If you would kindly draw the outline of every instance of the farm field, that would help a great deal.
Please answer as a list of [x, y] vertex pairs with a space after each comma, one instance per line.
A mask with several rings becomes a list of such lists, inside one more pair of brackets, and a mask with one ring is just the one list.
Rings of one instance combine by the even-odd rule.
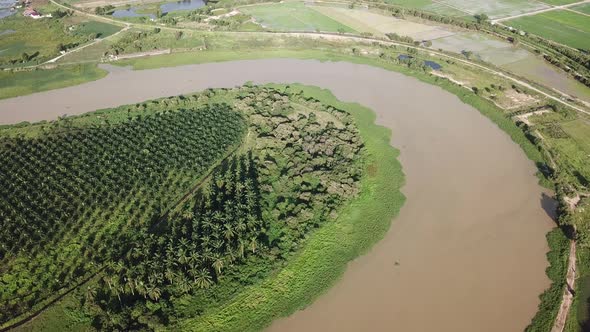
[[77, 26], [74, 33], [83, 36], [95, 35], [98, 38], [105, 38], [112, 35], [121, 30], [121, 27], [114, 25], [102, 22], [94, 21], [89, 21], [81, 23]]
[[442, 0], [439, 2], [454, 8], [458, 8], [471, 15], [484, 13], [493, 19], [520, 14], [541, 9], [548, 8], [548, 6], [542, 3], [523, 0], [499, 0], [495, 1], [477, 0]]
[[339, 31], [348, 32], [355, 32], [354, 29], [324, 15], [318, 11], [311, 7], [299, 2], [293, 2], [289, 3], [284, 3], [241, 7], [239, 10], [254, 17], [263, 27], [267, 27], [279, 30], [289, 30], [312, 31], [317, 30], [335, 32]]
[[496, 1], [476, 0], [441, 0], [437, 1], [425, 0], [416, 1], [406, 0], [389, 0], [388, 3], [435, 12], [439, 14], [453, 16], [463, 16], [467, 15], [471, 16], [477, 14], [484, 13], [493, 18], [498, 18], [520, 14], [540, 9], [549, 8], [549, 6], [539, 2], [534, 2], [523, 0], [500, 0]]
[[582, 4], [570, 7], [570, 9], [578, 12], [590, 15], [590, 3], [584, 3], [586, 4]]
[[573, 3], [579, 2], [582, 0], [543, 0], [539, 2], [555, 6], [565, 5]]
[[103, 22], [91, 21], [81, 16], [65, 16], [61, 18], [45, 18], [36, 20], [24, 17], [19, 14], [0, 20], [0, 31], [9, 30], [14, 32], [6, 34], [0, 37], [0, 65], [30, 63], [28, 64], [40, 63], [58, 55], [60, 50], [72, 48], [94, 39], [107, 37], [119, 31], [121, 27]]
[[586, 49], [590, 49], [590, 17], [585, 16], [571, 11], [561, 10], [550, 11], [531, 16], [522, 17], [504, 22], [505, 24], [540, 36], [574, 48]]
[[582, 118], [562, 123], [562, 127], [565, 131], [585, 152], [590, 155], [590, 124], [587, 119], [580, 119]]
[[388, 3], [406, 7], [419, 9], [432, 12], [443, 15], [458, 17], [468, 15], [466, 12], [460, 9], [454, 8], [437, 1], [427, 0], [411, 1], [413, 0], [387, 0], [386, 3]]
[[496, 65], [502, 65], [532, 57], [530, 53], [523, 49], [514, 46], [506, 42], [495, 39], [486, 35], [475, 32], [462, 32], [446, 37], [432, 40], [432, 48], [437, 49], [441, 49], [457, 53], [461, 53], [464, 51], [474, 52], [474, 56], [484, 61], [492, 63]]
[[430, 25], [403, 20], [362, 9], [353, 9], [324, 6], [313, 6], [313, 9], [331, 18], [360, 32], [370, 32], [376, 35], [383, 36], [388, 33], [396, 33], [403, 36], [409, 36], [416, 40], [429, 40], [443, 37], [451, 35], [455, 33], [448, 28]]
[[34, 20], [22, 17], [22, 15], [14, 15], [0, 20], [0, 31], [9, 30], [14, 30], [14, 33], [6, 34], [0, 37], [0, 64], [6, 64], [12, 60], [23, 61], [22, 54], [26, 53], [32, 58], [24, 62], [26, 62], [43, 59], [58, 53], [56, 47], [60, 44], [65, 45], [79, 43], [81, 39], [71, 34], [63, 33], [66, 28], [61, 20], [45, 19]]

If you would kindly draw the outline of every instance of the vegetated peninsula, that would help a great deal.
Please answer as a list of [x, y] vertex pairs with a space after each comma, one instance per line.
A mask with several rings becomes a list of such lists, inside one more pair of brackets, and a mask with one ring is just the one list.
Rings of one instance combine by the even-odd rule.
[[364, 171], [363, 143], [351, 114], [302, 95], [270, 88], [246, 86], [229, 90], [208, 90], [197, 94], [159, 99], [51, 122], [3, 128], [1, 143], [2, 205], [2, 301], [1, 320], [6, 326], [68, 293], [72, 312], [79, 318], [78, 323], [101, 330], [156, 329], [188, 316], [193, 317], [228, 300], [245, 286], [259, 281], [281, 265], [315, 228], [337, 219], [343, 204], [358, 195]]

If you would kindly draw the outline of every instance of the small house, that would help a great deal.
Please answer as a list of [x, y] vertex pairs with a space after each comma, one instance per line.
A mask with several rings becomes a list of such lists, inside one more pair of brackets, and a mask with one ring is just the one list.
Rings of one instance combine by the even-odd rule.
[[35, 19], [43, 17], [42, 16], [42, 15], [34, 9], [30, 7], [29, 7], [24, 10], [23, 15], [26, 17], [30, 17]]

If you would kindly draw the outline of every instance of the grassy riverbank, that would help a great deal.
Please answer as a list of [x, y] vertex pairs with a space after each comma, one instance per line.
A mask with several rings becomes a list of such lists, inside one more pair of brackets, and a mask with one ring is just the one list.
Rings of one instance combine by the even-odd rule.
[[60, 67], [56, 69], [46, 70], [41, 69], [29, 71], [15, 72], [4, 71], [0, 72], [0, 99], [15, 97], [53, 89], [76, 85], [99, 79], [107, 75], [107, 71], [100, 69], [94, 64], [82, 64], [80, 65], [68, 66]]

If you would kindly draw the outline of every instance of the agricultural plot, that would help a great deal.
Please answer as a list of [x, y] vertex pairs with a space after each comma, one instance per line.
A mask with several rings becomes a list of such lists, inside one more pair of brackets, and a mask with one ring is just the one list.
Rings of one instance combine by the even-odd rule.
[[104, 38], [116, 33], [121, 30], [121, 27], [106, 23], [102, 22], [92, 21], [87, 21], [89, 22], [84, 22], [79, 25], [75, 27], [75, 34], [82, 36], [96, 36], [96, 38]]
[[590, 3], [586, 3], [582, 4], [570, 7], [568, 8], [570, 9], [581, 13], [590, 15]]
[[530, 53], [523, 49], [517, 48], [506, 42], [501, 41], [479, 33], [473, 32], [468, 32], [457, 34], [443, 38], [437, 39], [432, 41], [432, 48], [445, 50], [457, 53], [461, 53], [465, 51], [473, 52], [473, 56], [481, 60], [492, 63], [496, 65], [502, 65], [521, 60], [531, 57]]
[[[81, 38], [65, 32], [66, 27], [61, 20], [51, 19], [41, 19], [37, 20], [24, 18], [20, 15], [14, 15], [0, 20], [0, 31], [10, 30], [14, 33], [5, 34], [0, 37], [0, 65], [9, 63], [10, 61], [25, 62], [48, 57], [57, 53], [57, 46], [60, 44], [65, 45], [79, 43]], [[26, 59], [22, 56], [25, 52], [32, 59]]]
[[241, 12], [248, 14], [254, 17], [258, 23], [264, 27], [279, 30], [289, 30], [312, 31], [317, 30], [335, 32], [339, 31], [350, 32], [355, 32], [354, 29], [331, 18], [326, 16], [303, 3], [295, 2], [252, 6], [239, 8]]
[[[118, 243], [120, 248], [133, 238], [133, 230], [150, 225], [180, 196], [190, 188], [228, 150], [242, 140], [246, 127], [242, 117], [227, 106], [218, 106], [145, 116], [159, 104], [137, 105], [103, 123], [98, 116], [90, 125], [83, 116], [76, 125], [58, 123], [48, 127], [41, 125], [23, 129], [20, 133], [30, 137], [26, 139], [15, 137], [7, 128], [0, 137], [0, 195], [6, 199], [0, 202], [0, 261], [5, 268], [3, 272], [3, 286], [0, 290], [0, 324], [27, 311], [44, 299], [66, 286], [76, 283], [83, 277], [96, 272], [99, 265], [123, 254], [115, 248], [109, 248], [109, 243]], [[132, 111], [140, 111], [136, 117], [131, 116]], [[22, 248], [27, 248], [25, 257]]]
[[385, 2], [410, 8], [414, 8], [435, 13], [442, 15], [453, 16], [472, 16], [476, 14], [484, 13], [493, 18], [500, 18], [520, 14], [550, 7], [550, 6], [541, 2], [535, 2], [523, 0], [501, 0], [497, 1], [475, 0], [421, 0], [417, 1], [407, 0], [388, 0]]
[[399, 19], [389, 16], [383, 15], [366, 10], [341, 8], [324, 6], [314, 6], [313, 8], [324, 15], [342, 23], [360, 32], [370, 32], [374, 34], [383, 36], [388, 33], [396, 33], [403, 36], [409, 36], [416, 40], [428, 40], [453, 35], [454, 32], [444, 27], [434, 26]]
[[541, 2], [555, 6], [565, 5], [573, 3], [579, 2], [582, 0], [542, 0]]
[[516, 15], [540, 9], [549, 8], [549, 6], [539, 2], [535, 2], [524, 0], [499, 0], [495, 1], [477, 0], [441, 0], [437, 2], [462, 11], [467, 14], [472, 15], [484, 13], [491, 18], [498, 18]]
[[546, 12], [531, 16], [521, 17], [504, 23], [518, 29], [537, 35], [574, 48], [585, 49], [590, 49], [590, 17], [575, 13], [576, 12], [561, 10]]
[[387, 0], [386, 3], [392, 4], [405, 7], [419, 9], [443, 15], [454, 16], [464, 16], [468, 14], [461, 9], [453, 8], [439, 1], [425, 0], [414, 1], [410, 0]]
[[583, 149], [586, 153], [590, 155], [590, 123], [586, 120], [580, 118], [572, 121], [562, 123], [561, 125], [564, 131]]

